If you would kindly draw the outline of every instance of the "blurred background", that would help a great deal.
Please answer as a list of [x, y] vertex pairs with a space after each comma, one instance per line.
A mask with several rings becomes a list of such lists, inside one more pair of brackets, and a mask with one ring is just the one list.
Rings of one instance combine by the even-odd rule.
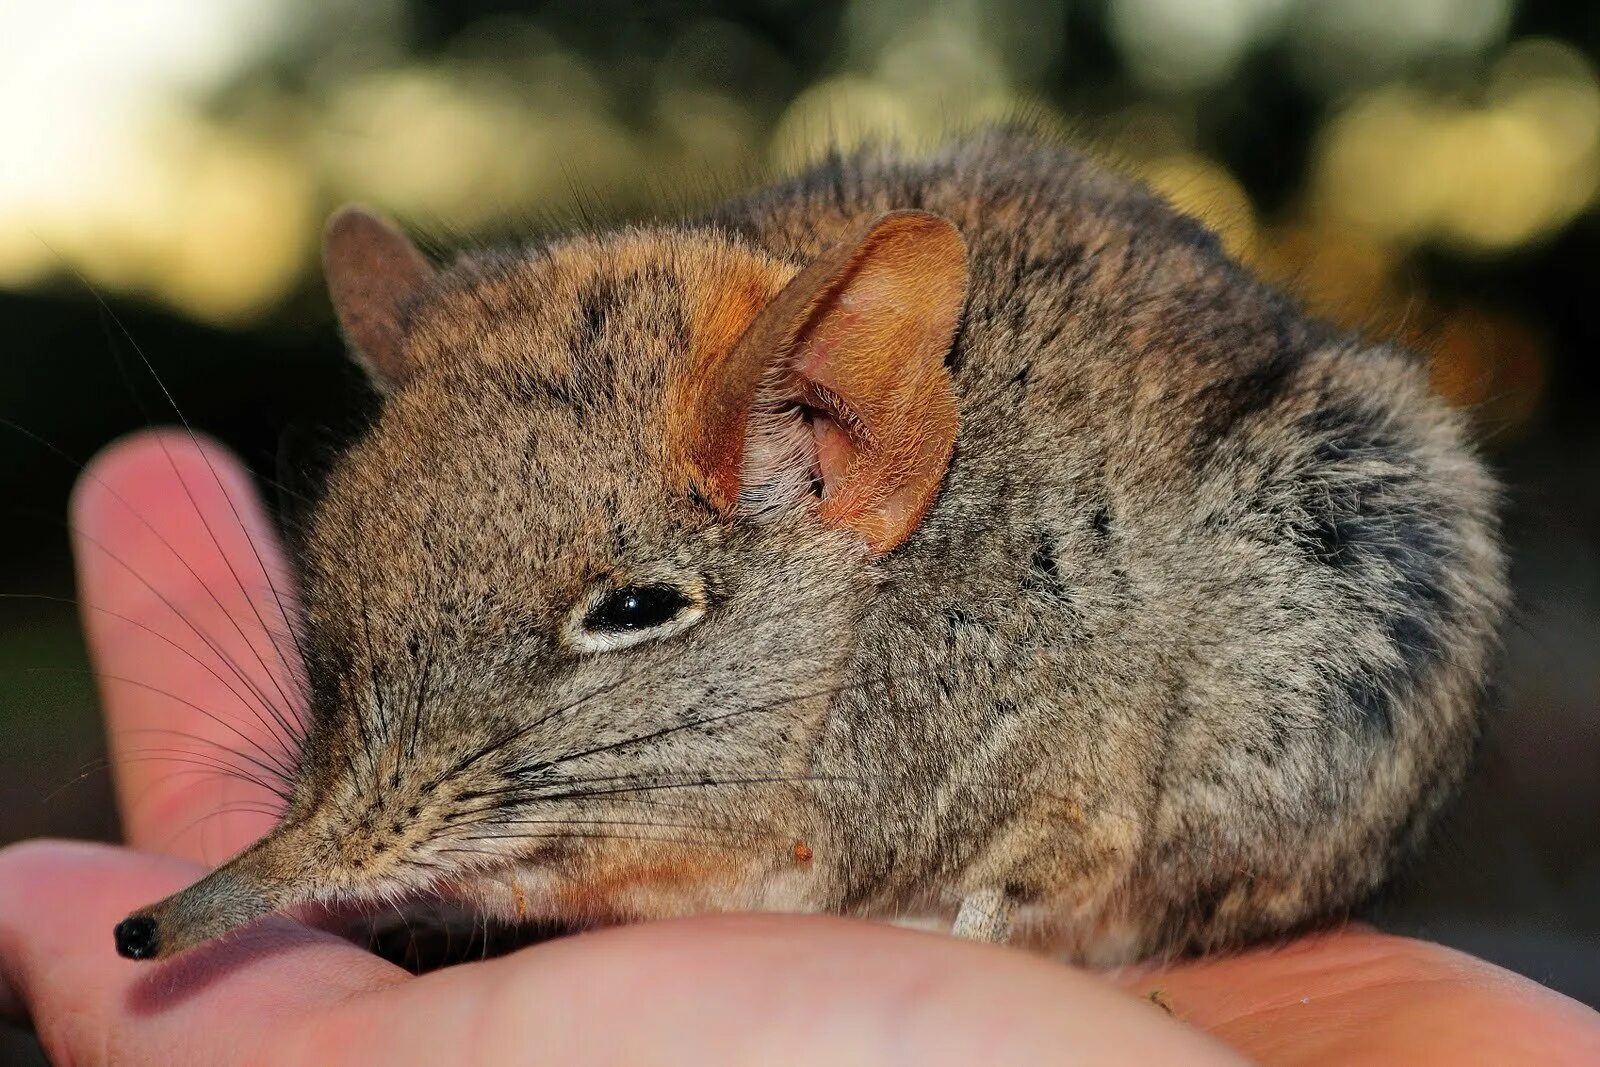
[[[452, 0], [11, 0], [0, 12], [0, 412], [0, 592], [72, 595], [62, 516], [75, 467], [38, 439], [80, 461], [126, 430], [172, 414], [132, 347], [142, 348], [194, 425], [230, 443], [268, 475], [287, 427], [339, 425], [361, 406], [320, 288], [315, 249], [322, 218], [341, 201], [360, 199], [393, 213], [437, 247], [692, 208], [810, 158], [826, 145], [886, 133], [914, 146], [980, 122], [1019, 118], [1096, 149], [1216, 227], [1233, 253], [1297, 292], [1317, 314], [1431, 353], [1438, 390], [1473, 413], [1488, 452], [1506, 479], [1519, 608], [1482, 766], [1451, 824], [1381, 916], [1385, 925], [1460, 945], [1600, 1004], [1600, 448], [1595, 362], [1600, 355], [1600, 5], [1557, 0], [679, 0], [661, 3]], [[0, 600], [0, 843], [39, 834], [114, 836], [92, 692], [71, 604]]]

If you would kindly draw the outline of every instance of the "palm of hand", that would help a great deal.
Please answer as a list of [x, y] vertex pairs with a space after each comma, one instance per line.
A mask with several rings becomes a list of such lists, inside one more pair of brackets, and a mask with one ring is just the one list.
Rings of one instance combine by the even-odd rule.
[[[862, 1063], [1222, 1062], [1246, 1057], [1270, 1062], [1600, 1062], [1600, 1016], [1529, 981], [1436, 945], [1354, 930], [1310, 937], [1292, 945], [1103, 978], [1010, 950], [840, 919], [745, 915], [640, 925], [560, 941], [418, 978], [335, 937], [278, 918], [156, 968], [127, 963], [112, 952], [110, 929], [124, 913], [193, 879], [203, 859], [229, 855], [270, 823], [267, 788], [229, 778], [186, 774], [134, 757], [157, 729], [180, 757], [209, 765], [220, 744], [237, 751], [251, 693], [288, 692], [283, 661], [258, 629], [229, 621], [277, 615], [261, 571], [280, 567], [273, 539], [242, 471], [225, 455], [174, 436], [136, 438], [99, 459], [86, 475], [73, 506], [87, 630], [102, 680], [111, 753], [128, 848], [35, 842], [0, 851], [0, 1015], [31, 1020], [55, 1060], [131, 1064], [523, 1062], [665, 1064]], [[219, 649], [252, 677], [247, 691], [214, 667]]]

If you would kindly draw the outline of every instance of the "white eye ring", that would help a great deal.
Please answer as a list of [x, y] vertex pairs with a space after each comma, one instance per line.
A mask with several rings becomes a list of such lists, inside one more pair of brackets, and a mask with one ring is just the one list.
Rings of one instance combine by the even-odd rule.
[[579, 603], [569, 617], [564, 633], [567, 643], [579, 651], [593, 653], [610, 652], [681, 633], [699, 621], [705, 615], [705, 598], [698, 582], [686, 589], [675, 581], [640, 580], [620, 585], [608, 585], [594, 590]]

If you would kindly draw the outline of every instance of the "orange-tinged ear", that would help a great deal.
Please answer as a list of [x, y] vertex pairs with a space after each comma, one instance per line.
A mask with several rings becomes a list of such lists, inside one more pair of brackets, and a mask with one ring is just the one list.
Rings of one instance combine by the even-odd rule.
[[704, 493], [719, 509], [766, 517], [810, 501], [823, 522], [858, 533], [875, 552], [886, 552], [904, 542], [920, 524], [946, 473], [959, 422], [946, 361], [964, 305], [968, 277], [964, 242], [949, 221], [922, 211], [896, 211], [877, 219], [860, 238], [822, 254], [766, 304], [731, 348], [710, 349], [692, 371], [684, 399], [687, 430], [683, 448]]
[[325, 275], [332, 302], [346, 336], [380, 392], [392, 392], [403, 384], [410, 372], [403, 344], [406, 311], [434, 278], [434, 269], [403, 234], [387, 221], [361, 207], [347, 206], [332, 215], [325, 230], [323, 253]]

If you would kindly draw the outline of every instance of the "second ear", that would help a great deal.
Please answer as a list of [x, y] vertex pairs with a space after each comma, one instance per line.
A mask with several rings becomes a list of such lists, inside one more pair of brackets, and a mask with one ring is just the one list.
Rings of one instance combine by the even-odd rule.
[[326, 280], [336, 314], [356, 357], [366, 368], [377, 390], [387, 394], [401, 387], [412, 371], [404, 347], [405, 314], [433, 282], [435, 270], [402, 232], [390, 222], [363, 208], [349, 205], [332, 215], [325, 229], [323, 255]]

